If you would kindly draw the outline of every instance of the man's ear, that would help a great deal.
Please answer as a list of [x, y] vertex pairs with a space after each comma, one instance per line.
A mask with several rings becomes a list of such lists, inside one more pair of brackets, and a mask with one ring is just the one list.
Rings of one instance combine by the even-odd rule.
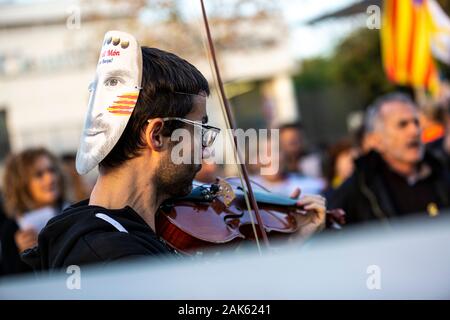
[[160, 118], [157, 118], [150, 120], [145, 130], [145, 138], [146, 144], [154, 150], [157, 151], [161, 151], [163, 147], [164, 143], [164, 138], [162, 134], [163, 129], [164, 125], [164, 121]]

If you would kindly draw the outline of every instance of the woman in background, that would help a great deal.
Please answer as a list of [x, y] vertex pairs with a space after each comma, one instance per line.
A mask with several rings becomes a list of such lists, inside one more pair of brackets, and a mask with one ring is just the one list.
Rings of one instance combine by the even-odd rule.
[[335, 190], [341, 186], [353, 173], [354, 167], [354, 160], [356, 152], [350, 139], [343, 139], [338, 142], [330, 147], [328, 151], [327, 163], [324, 171], [327, 181], [327, 187], [323, 193], [326, 199], [329, 200], [333, 194]]
[[8, 218], [3, 224], [0, 234], [3, 268], [3, 274], [26, 272], [31, 270], [20, 258], [20, 254], [27, 249], [37, 245], [37, 238], [40, 230], [52, 216], [60, 213], [65, 205], [64, 200], [64, 185], [63, 176], [57, 158], [45, 148], [31, 148], [16, 154], [10, 155], [6, 162], [3, 187], [3, 198], [5, 211]]

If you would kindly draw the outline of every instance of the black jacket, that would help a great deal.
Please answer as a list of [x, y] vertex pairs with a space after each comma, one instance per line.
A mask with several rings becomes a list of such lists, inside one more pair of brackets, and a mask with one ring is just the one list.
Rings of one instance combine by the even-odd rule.
[[19, 229], [18, 225], [14, 220], [6, 218], [3, 222], [0, 228], [1, 267], [1, 274], [5, 275], [21, 273], [28, 272], [32, 271], [31, 267], [26, 264], [21, 260], [18, 248], [15, 241], [15, 234]]
[[444, 164], [447, 168], [447, 170], [450, 170], [450, 155], [445, 151], [444, 142], [445, 142], [444, 137], [443, 137], [431, 142], [426, 145], [427, 151], [431, 153], [434, 157]]
[[[39, 235], [38, 246], [23, 253], [22, 259], [36, 271], [40, 270], [64, 268], [70, 265], [82, 265], [94, 263], [101, 263], [105, 264], [115, 261], [146, 256], [155, 256], [172, 252], [156, 235], [146, 223], [133, 209], [128, 206], [122, 209], [111, 210], [98, 206], [87, 205], [89, 201], [85, 200], [64, 210], [62, 214], [51, 219]], [[113, 224], [100, 218], [98, 214], [114, 222]]]
[[[342, 208], [346, 213], [346, 218], [347, 224], [376, 220], [383, 222], [387, 222], [390, 218], [398, 217], [399, 213], [394, 204], [393, 197], [381, 173], [386, 164], [379, 153], [373, 151], [368, 154], [361, 157], [355, 161], [355, 170], [352, 176], [339, 188], [334, 192], [329, 202], [329, 208]], [[432, 172], [430, 177], [433, 190], [432, 191], [438, 201], [437, 205], [440, 209], [449, 207], [450, 203], [450, 176], [445, 166], [432, 155], [426, 151], [423, 161], [430, 166]]]

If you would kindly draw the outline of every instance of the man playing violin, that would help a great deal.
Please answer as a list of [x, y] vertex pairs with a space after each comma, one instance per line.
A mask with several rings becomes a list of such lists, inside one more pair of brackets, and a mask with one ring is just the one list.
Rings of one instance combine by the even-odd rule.
[[[170, 139], [174, 130], [182, 128], [191, 132], [194, 140], [190, 147], [194, 155], [195, 144], [201, 144], [200, 150], [205, 155], [212, 146], [219, 129], [207, 125], [206, 100], [210, 92], [207, 80], [193, 65], [173, 54], [153, 48], [140, 47], [132, 36], [123, 32], [111, 31], [105, 37], [95, 79], [92, 85], [88, 112], [77, 158], [77, 170], [82, 174], [98, 166], [99, 176], [89, 199], [75, 204], [50, 221], [39, 236], [38, 246], [25, 252], [22, 258], [36, 270], [60, 268], [68, 266], [92, 263], [108, 263], [120, 260], [148, 256], [160, 257], [173, 251], [156, 234], [155, 215], [162, 202], [172, 197], [181, 196], [191, 193], [194, 176], [201, 168], [201, 164], [177, 164], [172, 161], [172, 151], [176, 143]], [[323, 228], [325, 219], [325, 206], [323, 198], [316, 196], [305, 196], [297, 203], [309, 212], [308, 217], [300, 217], [304, 226], [297, 236], [303, 239]], [[194, 130], [200, 128], [202, 133], [197, 141]], [[300, 191], [295, 190], [293, 196], [298, 198]]]

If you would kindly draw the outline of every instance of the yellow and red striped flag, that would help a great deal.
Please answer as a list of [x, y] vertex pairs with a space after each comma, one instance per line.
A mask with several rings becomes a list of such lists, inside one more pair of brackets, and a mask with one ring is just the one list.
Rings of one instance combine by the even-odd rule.
[[431, 45], [431, 36], [433, 28], [433, 21], [427, 5], [427, 0], [385, 0], [384, 4], [381, 33], [382, 55], [384, 68], [389, 80], [397, 84], [404, 85], [409, 85], [416, 88], [426, 88], [436, 94], [439, 87], [439, 77], [437, 68], [432, 56]]

